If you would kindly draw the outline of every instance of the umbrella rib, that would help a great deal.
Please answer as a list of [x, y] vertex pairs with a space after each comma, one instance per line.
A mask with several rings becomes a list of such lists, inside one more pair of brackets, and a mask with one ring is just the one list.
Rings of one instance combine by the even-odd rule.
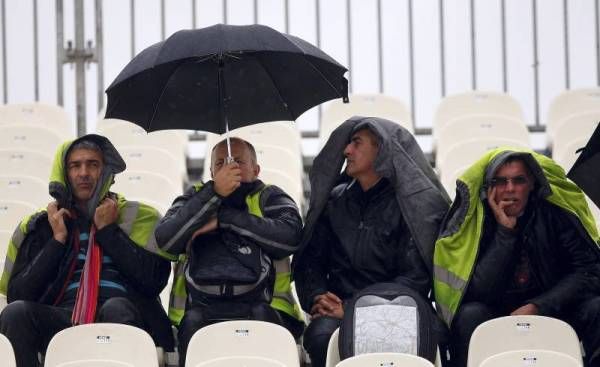
[[309, 55], [304, 54], [304, 60], [321, 76], [327, 83], [339, 96], [339, 97], [344, 98], [345, 96], [341, 94], [338, 90], [330, 81], [308, 58]]
[[295, 121], [294, 114], [295, 116], [295, 114], [291, 107], [288, 103], [286, 103], [278, 86], [268, 68], [266, 68], [262, 61], [262, 57], [256, 57], [256, 58], [263, 69], [267, 74], [273, 85], [276, 91], [281, 103], [283, 103], [283, 105], [287, 106], [286, 110], [290, 112], [292, 119], [291, 117], [290, 121]]

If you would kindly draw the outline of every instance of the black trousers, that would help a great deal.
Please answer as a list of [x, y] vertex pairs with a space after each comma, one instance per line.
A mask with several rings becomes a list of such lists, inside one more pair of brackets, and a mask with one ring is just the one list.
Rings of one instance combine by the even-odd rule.
[[326, 362], [327, 350], [328, 344], [331, 336], [340, 325], [342, 320], [336, 318], [325, 316], [321, 316], [311, 321], [305, 331], [303, 344], [310, 357], [312, 367], [324, 367]]
[[[15, 352], [17, 367], [39, 367], [38, 353], [44, 354], [47, 347], [53, 336], [60, 331], [71, 326], [71, 310], [53, 306], [26, 301], [16, 301], [7, 305], [0, 315], [0, 333], [4, 334], [10, 341]], [[115, 297], [104, 302], [97, 311], [96, 322], [105, 322], [126, 324], [138, 327], [143, 327], [143, 322], [139, 312], [130, 300], [120, 297]]]
[[184, 316], [180, 323], [178, 330], [178, 340], [179, 366], [185, 367], [185, 359], [187, 352], [188, 345], [194, 333], [203, 327], [222, 321], [244, 319], [270, 322], [284, 326], [281, 317], [267, 302], [260, 302], [255, 304], [251, 304], [239, 302], [220, 302], [205, 306], [197, 306], [186, 309]]
[[[484, 304], [475, 302], [471, 302], [462, 305], [454, 318], [450, 332], [450, 347], [452, 367], [465, 367], [467, 363], [469, 341], [472, 334], [477, 326], [484, 322], [497, 317], [506, 316]], [[569, 314], [558, 318], [570, 324], [574, 329], [582, 342], [586, 354], [585, 359], [585, 366], [592, 367], [600, 367], [600, 297], [596, 297], [580, 305]]]

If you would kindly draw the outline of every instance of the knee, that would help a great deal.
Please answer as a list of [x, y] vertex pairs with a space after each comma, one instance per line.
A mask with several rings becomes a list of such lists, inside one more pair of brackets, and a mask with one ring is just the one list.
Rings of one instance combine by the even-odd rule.
[[452, 323], [451, 333], [455, 335], [471, 335], [475, 328], [482, 323], [491, 319], [494, 317], [492, 310], [484, 304], [476, 302], [462, 304], [457, 312]]
[[279, 315], [269, 304], [265, 303], [259, 303], [252, 306], [251, 311], [251, 315], [252, 319], [260, 321], [264, 321], [278, 324], [280, 325], [284, 324]]
[[1, 330], [5, 330], [10, 325], [21, 325], [29, 318], [30, 312], [30, 308], [31, 304], [29, 301], [25, 301], [19, 300], [10, 303], [4, 308], [0, 314], [0, 322]]
[[97, 320], [100, 322], [109, 322], [128, 324], [136, 326], [140, 323], [140, 316], [136, 306], [128, 299], [123, 297], [114, 297], [106, 300], [98, 310]]
[[340, 326], [340, 320], [327, 317], [321, 317], [312, 321], [305, 330], [304, 337], [304, 345], [307, 350], [322, 349], [326, 349], [332, 334]]

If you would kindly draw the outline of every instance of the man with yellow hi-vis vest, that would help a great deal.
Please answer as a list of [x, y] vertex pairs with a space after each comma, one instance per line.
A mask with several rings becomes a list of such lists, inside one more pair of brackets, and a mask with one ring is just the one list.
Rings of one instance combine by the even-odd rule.
[[155, 209], [140, 202], [128, 201], [123, 196], [108, 191], [116, 175], [125, 169], [125, 163], [108, 138], [92, 134], [65, 143], [58, 148], [50, 178], [49, 191], [54, 200], [45, 209], [31, 215], [21, 221], [10, 240], [7, 256], [0, 283], [0, 293], [7, 295], [8, 304], [0, 315], [0, 332], [8, 337], [15, 351], [17, 366], [39, 366], [38, 353], [44, 353], [51, 338], [62, 329], [75, 325], [97, 322], [107, 322], [127, 324], [144, 329], [152, 336], [156, 344], [171, 352], [175, 348], [169, 320], [159, 301], [159, 294], [167, 283], [170, 271], [170, 258], [158, 248], [153, 233], [160, 216]]
[[478, 325], [493, 318], [511, 315], [539, 315], [561, 319], [573, 327], [582, 341], [586, 357], [586, 366], [600, 366], [600, 261], [599, 239], [596, 225], [580, 188], [566, 178], [564, 170], [551, 159], [533, 151], [508, 148], [498, 148], [485, 154], [457, 179], [456, 198], [446, 218], [435, 247], [434, 258], [434, 294], [438, 313], [450, 328], [451, 358], [453, 367], [468, 366], [468, 349], [471, 336]]
[[175, 279], [171, 294], [169, 316], [178, 327], [180, 365], [184, 366], [188, 343], [195, 332], [202, 327], [215, 322], [232, 319], [251, 319], [271, 322], [286, 326], [296, 337], [303, 331], [303, 323], [299, 309], [292, 298], [288, 256], [296, 252], [302, 228], [302, 221], [296, 205], [292, 199], [277, 186], [264, 184], [258, 177], [260, 171], [254, 147], [250, 143], [238, 138], [231, 138], [230, 143], [232, 162], [227, 163], [228, 151], [226, 141], [222, 141], [213, 148], [211, 156], [211, 181], [191, 188], [183, 195], [177, 198], [156, 229], [157, 241], [162, 250], [179, 257], [175, 272]]

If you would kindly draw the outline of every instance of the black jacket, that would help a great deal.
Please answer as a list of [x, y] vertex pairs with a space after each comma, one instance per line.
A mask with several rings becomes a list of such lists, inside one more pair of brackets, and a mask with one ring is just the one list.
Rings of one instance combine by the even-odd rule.
[[524, 219], [519, 222], [516, 230], [509, 230], [496, 224], [492, 213], [487, 210], [477, 263], [468, 286], [464, 302], [477, 301], [493, 306], [500, 304], [510, 285], [523, 248], [529, 259], [530, 274], [538, 290], [531, 298], [522, 300], [522, 304], [532, 303], [537, 306], [541, 315], [557, 317], [569, 311], [571, 306], [580, 304], [591, 297], [598, 294], [600, 285], [600, 252], [597, 245], [591, 240], [577, 218], [545, 200], [537, 198], [532, 195]]
[[[173, 350], [173, 341], [169, 321], [159, 301], [159, 294], [167, 283], [170, 271], [169, 261], [144, 249], [136, 244], [121, 230], [117, 224], [113, 223], [96, 232], [96, 239], [106, 254], [112, 258], [114, 265], [120, 272], [124, 281], [128, 297], [135, 303], [142, 314], [147, 331], [152, 335], [156, 343], [168, 350]], [[8, 283], [7, 294], [8, 302], [19, 300], [27, 300], [51, 305], [55, 303], [66, 280], [69, 265], [77, 254], [72, 251], [73, 246], [62, 244], [54, 239], [46, 212], [41, 212], [29, 221], [27, 234], [22, 242]], [[73, 224], [67, 222], [68, 228]]]
[[365, 193], [357, 182], [341, 184], [334, 189], [327, 205], [315, 227], [313, 234], [301, 257], [296, 259], [294, 270], [296, 285], [302, 306], [306, 312], [310, 311], [315, 296], [330, 291], [345, 300], [349, 298], [356, 292], [372, 284], [383, 282], [397, 282], [416, 290], [426, 297], [430, 287], [427, 269], [399, 209], [393, 188], [387, 179], [383, 179]]

